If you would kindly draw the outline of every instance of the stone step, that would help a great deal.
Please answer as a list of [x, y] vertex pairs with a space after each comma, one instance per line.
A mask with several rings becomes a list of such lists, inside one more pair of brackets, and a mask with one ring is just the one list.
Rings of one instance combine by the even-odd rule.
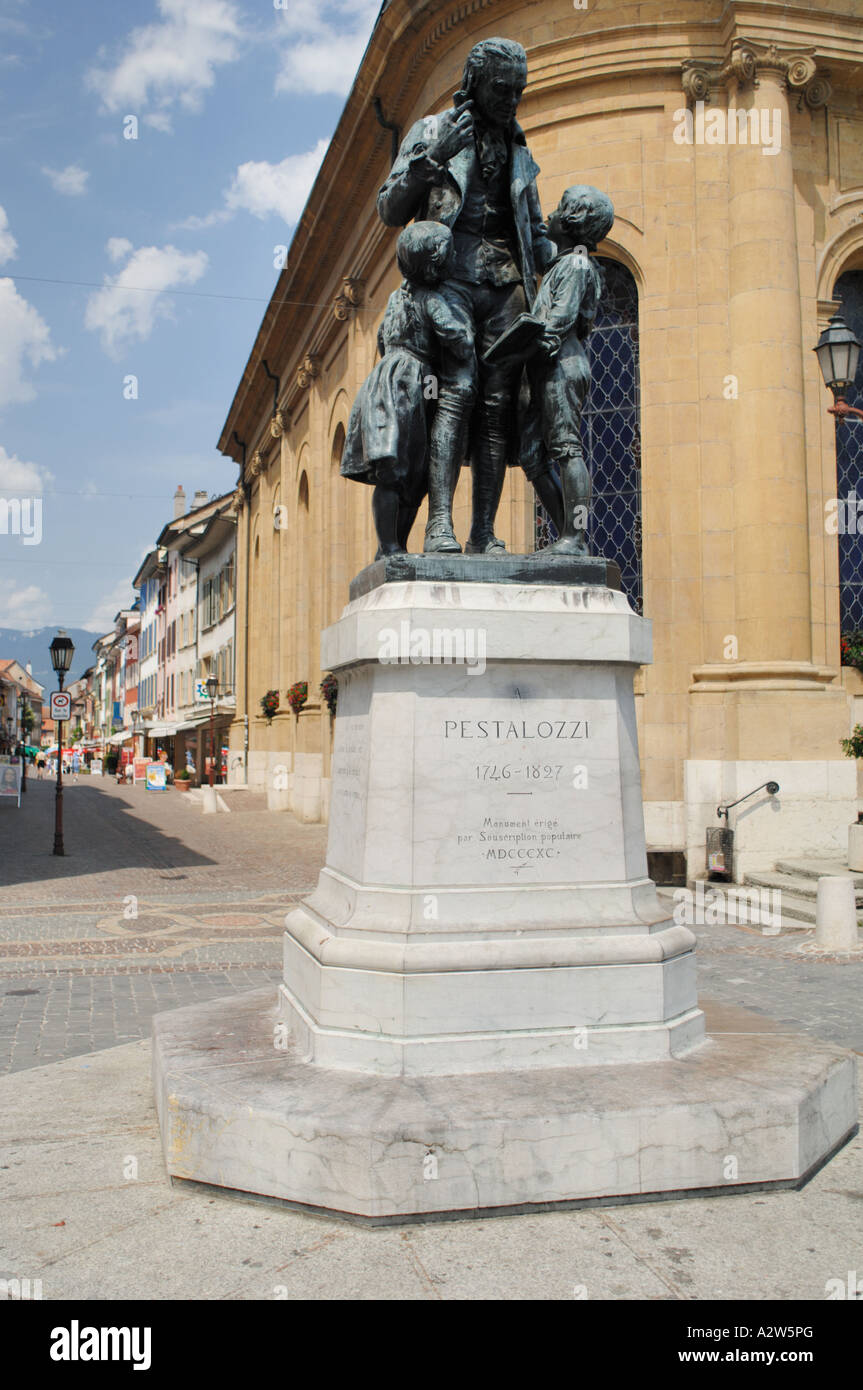
[[[720, 889], [724, 895], [726, 916], [730, 916], [733, 907], [740, 906], [736, 914], [737, 920], [732, 925], [752, 925], [757, 927], [759, 923], [751, 923], [750, 914], [752, 905], [747, 896], [747, 887], [780, 887], [782, 892], [781, 903], [781, 927], [785, 930], [807, 930], [815, 925], [815, 900], [790, 892], [784, 882], [770, 884], [752, 883], [747, 875], [746, 885], [727, 884], [702, 878], [690, 881], [687, 887], [694, 892], [698, 881], [704, 885], [705, 896]], [[772, 899], [768, 898], [765, 907], [772, 915]]]
[[[784, 885], [777, 884], [771, 885], [750, 883], [747, 875], [746, 884], [742, 887], [729, 887], [727, 894], [728, 902], [739, 902], [741, 910], [738, 914], [738, 921], [746, 925], [746, 916], [743, 909], [750, 904], [747, 895], [747, 887], [777, 887], [781, 890], [780, 909], [781, 925], [787, 930], [804, 929], [815, 925], [815, 902], [790, 890]], [[773, 913], [772, 895], [765, 904], [767, 911]]]
[[267, 810], [267, 792], [249, 789], [245, 787], [218, 786], [216, 790], [233, 812], [258, 812]]
[[[817, 877], [787, 872], [747, 873], [744, 878], [745, 885], [781, 890], [781, 915], [784, 923], [786, 919], [795, 919], [809, 926], [816, 926]], [[863, 926], [863, 887], [860, 875], [855, 875], [855, 899], [858, 910], [858, 925]], [[842, 873], [837, 860], [837, 867], [831, 867], [831, 872]], [[788, 869], [797, 861], [785, 861]], [[817, 861], [806, 861], [813, 864]]]
[[[702, 879], [707, 894], [719, 888], [725, 893], [726, 915], [730, 916], [732, 904], [740, 904], [736, 925], [749, 925], [749, 915], [744, 909], [752, 906], [745, 894], [748, 887], [781, 891], [780, 907], [781, 925], [784, 930], [803, 930], [815, 928], [816, 918], [817, 883], [812, 879], [764, 871], [760, 873], [750, 873], [745, 875], [744, 885], [729, 885]], [[863, 927], [863, 893], [857, 892], [856, 897], [858, 908], [858, 924]], [[772, 898], [766, 902], [767, 911], [772, 913]], [[696, 880], [688, 885], [693, 892]]]
[[791, 929], [814, 927], [816, 923], [816, 908], [814, 900], [801, 897], [783, 889], [781, 901], [781, 917], [783, 925], [787, 925]]
[[[744, 874], [744, 885], [782, 890], [783, 896], [787, 893], [810, 901], [814, 904], [817, 897], [817, 879], [787, 872], [763, 871]], [[863, 908], [863, 885], [857, 876], [855, 880], [855, 896], [858, 907]]]
[[[816, 879], [823, 875], [846, 874], [850, 872], [846, 863], [841, 860], [833, 860], [809, 858], [778, 861], [774, 866], [774, 871], [809, 879]], [[863, 873], [859, 872], [852, 874], [858, 889], [863, 889]]]

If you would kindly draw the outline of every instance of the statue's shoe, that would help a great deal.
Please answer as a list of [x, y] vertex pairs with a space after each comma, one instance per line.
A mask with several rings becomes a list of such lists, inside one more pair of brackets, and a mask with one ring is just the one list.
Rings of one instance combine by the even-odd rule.
[[537, 557], [550, 554], [564, 554], [581, 558], [590, 558], [591, 554], [588, 544], [583, 535], [578, 535], [574, 537], [563, 537], [541, 550], [536, 552]]
[[427, 530], [423, 547], [424, 553], [461, 553], [461, 547], [457, 540], [451, 527], [443, 525], [437, 525], [431, 531]]
[[482, 555], [488, 557], [505, 557], [507, 553], [504, 543], [498, 538], [493, 535], [486, 540], [481, 542], [468, 541], [465, 547], [465, 554]]

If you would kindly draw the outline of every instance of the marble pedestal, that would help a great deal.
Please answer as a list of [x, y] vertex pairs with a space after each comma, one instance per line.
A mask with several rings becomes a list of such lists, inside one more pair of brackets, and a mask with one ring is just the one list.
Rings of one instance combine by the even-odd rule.
[[703, 1017], [697, 1007], [693, 934], [662, 911], [647, 874], [633, 690], [633, 670], [650, 659], [649, 625], [632, 612], [623, 594], [598, 585], [430, 582], [385, 582], [356, 598], [323, 638], [323, 664], [339, 676], [327, 863], [314, 894], [286, 919], [282, 1017], [307, 1058], [321, 1065], [391, 1075], [420, 1075], [647, 1060], [683, 1053], [704, 1039]]
[[[155, 1029], [155, 1077], [168, 1170], [173, 1174], [375, 1220], [799, 1181], [855, 1128], [853, 1062], [834, 1049], [770, 1039], [770, 1046], [707, 1042], [695, 990], [694, 936], [663, 912], [647, 873], [632, 681], [635, 668], [650, 660], [650, 626], [592, 572], [584, 583], [558, 563], [458, 559], [459, 569], [411, 557], [392, 573], [385, 563], [361, 575], [342, 618], [323, 635], [323, 664], [339, 677], [327, 862], [312, 896], [286, 917], [284, 979], [277, 998], [252, 995], [159, 1017]], [[722, 1164], [729, 1156], [745, 1157], [730, 1181]]]

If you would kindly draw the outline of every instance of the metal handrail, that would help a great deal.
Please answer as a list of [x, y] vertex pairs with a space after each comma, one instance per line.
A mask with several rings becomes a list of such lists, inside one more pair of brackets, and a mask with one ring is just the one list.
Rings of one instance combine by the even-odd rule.
[[780, 789], [779, 783], [773, 781], [768, 781], [743, 796], [732, 802], [717, 807], [717, 817], [721, 820], [724, 815], [727, 825], [729, 810], [755, 794], [762, 789], [766, 789], [770, 795], [775, 795]]

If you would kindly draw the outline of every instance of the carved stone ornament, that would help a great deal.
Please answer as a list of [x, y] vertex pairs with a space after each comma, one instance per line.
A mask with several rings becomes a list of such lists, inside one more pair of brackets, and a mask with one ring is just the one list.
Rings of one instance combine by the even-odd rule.
[[341, 322], [347, 321], [350, 315], [362, 303], [362, 282], [356, 279], [345, 278], [340, 292], [334, 302], [333, 310], [335, 318]]
[[273, 439], [280, 439], [284, 433], [287, 424], [287, 420], [285, 414], [281, 409], [277, 409], [271, 419], [270, 424], [270, 432]]
[[706, 64], [695, 60], [686, 60], [682, 66], [682, 87], [687, 100], [692, 102], [709, 100], [712, 88], [716, 83], [719, 73], [718, 66]]
[[804, 98], [807, 105], [812, 111], [825, 107], [829, 102], [832, 94], [832, 88], [827, 70], [820, 70], [804, 88]]
[[787, 69], [787, 80], [790, 87], [796, 89], [801, 89], [807, 87], [816, 74], [816, 63], [810, 55], [795, 55], [788, 58]]
[[245, 504], [245, 492], [242, 486], [238, 486], [235, 490], [233, 496], [233, 505], [237, 512], [241, 512]]
[[789, 89], [801, 93], [811, 111], [826, 106], [832, 91], [828, 72], [818, 67], [812, 51], [781, 50], [774, 42], [765, 46], [746, 39], [735, 39], [728, 59], [720, 66], [703, 60], [689, 59], [682, 63], [681, 83], [688, 102], [707, 101], [713, 89], [732, 80], [740, 87], [758, 83], [758, 72], [771, 73], [784, 79]]
[[252, 478], [256, 478], [260, 476], [263, 471], [265, 466], [263, 458], [260, 451], [256, 449], [252, 456], [250, 467], [250, 473]]
[[739, 83], [744, 84], [754, 81], [756, 76], [756, 56], [754, 51], [750, 48], [741, 44], [735, 44], [732, 49], [729, 64], [732, 73]]
[[320, 375], [320, 368], [319, 359], [311, 354], [307, 354], [303, 360], [303, 362], [297, 373], [297, 383], [300, 389], [306, 389], [311, 385], [312, 381]]

